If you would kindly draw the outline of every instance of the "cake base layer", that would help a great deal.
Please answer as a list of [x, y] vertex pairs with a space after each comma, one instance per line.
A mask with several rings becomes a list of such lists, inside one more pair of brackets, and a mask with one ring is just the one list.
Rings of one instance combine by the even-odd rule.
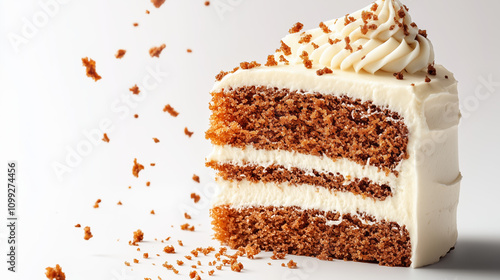
[[215, 233], [215, 238], [234, 249], [248, 245], [257, 246], [264, 251], [274, 251], [297, 255], [312, 256], [325, 260], [338, 259], [378, 263], [385, 266], [400, 266], [407, 267], [411, 265], [411, 246], [409, 234], [405, 227], [393, 222], [378, 220], [368, 215], [360, 213], [356, 215], [301, 209], [297, 207], [256, 207], [234, 208], [229, 205], [220, 205], [211, 208], [211, 215]]

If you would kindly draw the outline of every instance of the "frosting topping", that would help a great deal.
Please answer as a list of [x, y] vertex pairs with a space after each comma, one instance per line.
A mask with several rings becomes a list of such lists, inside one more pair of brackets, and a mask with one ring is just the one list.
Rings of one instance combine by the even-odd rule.
[[428, 65], [433, 64], [434, 60], [434, 53], [432, 43], [427, 39], [425, 31], [419, 30], [408, 13], [408, 8], [398, 0], [377, 0], [372, 5], [342, 18], [320, 23], [320, 27], [302, 32], [296, 32], [298, 28], [292, 28], [289, 32], [295, 32], [282, 39], [281, 48], [274, 54], [277, 61], [293, 64], [305, 64], [321, 67], [331, 67], [332, 69], [351, 70], [358, 72], [363, 70], [372, 74], [380, 70], [393, 73], [400, 72], [404, 70], [410, 74], [427, 69]]

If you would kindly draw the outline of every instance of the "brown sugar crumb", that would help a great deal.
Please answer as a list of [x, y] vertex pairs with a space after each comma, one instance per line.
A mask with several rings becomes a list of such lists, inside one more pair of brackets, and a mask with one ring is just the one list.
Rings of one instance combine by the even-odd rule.
[[151, 1], [156, 8], [160, 8], [164, 3], [167, 0], [151, 0]]
[[214, 274], [215, 270], [210, 270], [209, 272], [208, 270], [208, 275], [211, 276]]
[[262, 65], [256, 62], [257, 61], [253, 61], [251, 62], [241, 62], [240, 65], [241, 69], [247, 70], [251, 69], [255, 67], [261, 66]]
[[147, 188], [148, 187], [151, 185], [150, 181], [147, 181], [146, 184]]
[[126, 266], [130, 266], [130, 262], [125, 261], [124, 263]]
[[272, 265], [269, 261], [267, 264], [271, 266]]
[[136, 95], [140, 93], [140, 91], [137, 85], [132, 86], [134, 87], [129, 88], [129, 92], [130, 90], [133, 94], [137, 94]]
[[136, 27], [140, 24], [137, 23], [133, 23], [133, 26]]
[[237, 272], [242, 272], [240, 271], [244, 268], [241, 262], [234, 262], [231, 266], [231, 270]]
[[170, 105], [168, 104], [164, 106], [163, 112], [168, 112], [171, 116], [176, 117], [180, 114]]
[[265, 65], [265, 66], [269, 67], [273, 66], [277, 66], [278, 64], [278, 63], [275, 59], [274, 55], [270, 55], [267, 57], [267, 61]]
[[133, 241], [129, 241], [129, 245], [139, 246], [138, 245], [137, 243], [142, 241], [144, 237], [144, 232], [143, 234], [142, 230], [139, 229], [133, 233]]
[[138, 246], [137, 251], [141, 251], [139, 247]]
[[291, 49], [291, 48], [282, 41], [281, 40], [281, 45], [280, 49], [277, 50], [281, 50], [286, 56], [288, 56], [292, 54]]
[[157, 138], [152, 138], [155, 143], [159, 143], [161, 141]]
[[184, 217], [187, 219], [191, 219], [191, 216], [189, 215], [190, 214], [184, 213]]
[[410, 85], [413, 87], [416, 85], [413, 83]]
[[148, 253], [144, 253], [143, 256], [144, 260], [145, 259], [149, 258], [149, 254]]
[[92, 235], [91, 230], [89, 226], [86, 226], [84, 229], [84, 240], [88, 240], [94, 236]]
[[116, 58], [119, 59], [124, 58], [122, 57], [126, 54], [126, 50], [122, 49], [119, 49], [115, 55]]
[[193, 279], [197, 276], [198, 276], [198, 275], [196, 271], [190, 271], [189, 276], [192, 280]]
[[308, 53], [305, 51], [304, 50], [300, 56], [300, 58], [302, 58], [304, 66], [309, 69], [313, 68], [312, 67], [312, 62], [309, 58]]
[[205, 1], [204, 4], [205, 6], [209, 6], [210, 5], [210, 1]]
[[331, 45], [333, 45], [340, 42], [342, 41], [340, 39], [336, 39], [334, 40], [330, 38], [328, 39], [330, 40], [328, 40]]
[[140, 116], [138, 114], [134, 114], [134, 118], [138, 118]]
[[150, 214], [155, 215], [155, 211], [153, 210], [151, 210]]
[[310, 34], [303, 33], [298, 42], [300, 44], [309, 43], [311, 41], [312, 37], [312, 35]]
[[93, 208], [99, 208], [99, 203], [103, 202], [102, 201], [101, 199], [97, 199], [97, 200], [94, 205]]
[[191, 193], [190, 198], [194, 200], [194, 203], [198, 203], [199, 202], [201, 197], [199, 197], [201, 196], [195, 193]]
[[371, 11], [376, 12], [378, 8], [378, 4], [377, 3], [373, 3], [373, 5], [371, 7]]
[[197, 250], [192, 250], [191, 253], [194, 257], [198, 257], [198, 253], [199, 254]]
[[170, 253], [175, 253], [175, 248], [171, 245], [164, 247], [164, 250], [162, 250], [166, 253], [172, 254]]
[[192, 260], [192, 257], [188, 255], [186, 255], [185, 258], [189, 260]]
[[397, 73], [393, 73], [393, 76], [397, 78], [395, 79], [402, 80], [404, 79], [403, 71]]
[[194, 174], [193, 173], [192, 180], [198, 183], [200, 183], [200, 177], [198, 175]]
[[82, 59], [82, 63], [85, 68], [86, 66], [86, 74], [88, 77], [93, 78], [96, 82], [102, 78], [96, 71], [96, 63], [94, 60], [90, 59], [87, 57], [83, 58]]
[[187, 223], [184, 224], [180, 226], [181, 228], [181, 230], [192, 231], [196, 230], [195, 229], [195, 227], [193, 226], [191, 226]]
[[135, 177], [139, 177], [139, 172], [144, 169], [144, 166], [143, 165], [138, 163], [136, 157], [134, 160], [134, 164], [132, 169], [132, 173]]
[[428, 34], [427, 36], [427, 32], [428, 31], [424, 30], [419, 29], [418, 34], [426, 38], [427, 38]]
[[196, 269], [198, 267], [195, 265], [191, 265], [191, 267]]
[[177, 265], [181, 266], [182, 265], [185, 263], [181, 260], [177, 260], [176, 263], [177, 261]]
[[150, 11], [148, 10], [144, 11], [147, 13], [145, 14], [150, 14]]
[[120, 201], [118, 201], [117, 205], [122, 205], [122, 202]]
[[430, 83], [431, 81], [431, 79], [427, 76], [426, 75], [425, 81], [426, 83]]
[[189, 131], [187, 127], [185, 127], [184, 131], [185, 135], [188, 135], [186, 136], [190, 137], [195, 133], [190, 131]]
[[284, 267], [286, 266], [285, 263], [281, 263], [281, 266]]
[[154, 167], [156, 164], [154, 163], [149, 163], [151, 164], [149, 165]]
[[437, 73], [437, 71], [435, 67], [431, 64], [429, 64], [428, 67], [427, 73], [430, 75], [435, 76]]
[[108, 133], [104, 133], [102, 141], [109, 143], [110, 140], [107, 134]]
[[189, 53], [192, 53], [192, 49], [187, 49], [188, 54]]
[[277, 251], [273, 251], [273, 256], [270, 257], [271, 259], [276, 260], [280, 259], [284, 259], [286, 255], [286, 253], [281, 252], [281, 253]]
[[222, 265], [219, 265], [217, 266], [216, 267], [217, 270], [222, 270]]
[[178, 240], [178, 242], [179, 246], [183, 246], [183, 242], [180, 240]]
[[257, 246], [251, 246], [249, 243], [244, 249], [248, 259], [254, 259], [254, 256], [260, 253], [260, 248]]
[[133, 259], [133, 262], [137, 264], [138, 262], [139, 264], [139, 260], [137, 259]]
[[226, 71], [221, 70], [221, 72], [215, 76], [216, 81], [220, 81], [228, 74], [230, 73], [228, 72], [224, 72]]
[[48, 267], [46, 268], [46, 272], [45, 274], [48, 279], [55, 280], [65, 280], [65, 274], [62, 270], [61, 266], [58, 263], [54, 268], [50, 267]]
[[353, 50], [353, 49], [351, 45], [350, 44], [350, 38], [348, 37], [346, 37], [344, 38], [346, 45], [345, 49], [350, 51], [352, 54]]
[[346, 26], [351, 23], [356, 21], [356, 19], [348, 14], [346, 14], [344, 24]]
[[320, 22], [319, 26], [323, 31], [325, 33], [329, 33], [333, 32], [327, 27], [329, 26], [327, 26], [322, 22]]
[[150, 48], [149, 53], [151, 57], [159, 57], [161, 53], [166, 46], [167, 45], [163, 44], [162, 45], [158, 47], [154, 47]]
[[288, 268], [292, 269], [297, 268], [297, 263], [292, 260], [290, 260], [287, 265]]
[[80, 228], [82, 226], [79, 224], [77, 224], [73, 227]]
[[286, 63], [284, 64], [287, 65], [289, 64], [289, 61], [282, 55], [280, 55], [279, 61], [282, 62]]
[[332, 74], [333, 72], [330, 68], [326, 67], [325, 68], [317, 70], [316, 72], [318, 76], [321, 76], [325, 74]]
[[289, 29], [289, 33], [291, 34], [300, 32], [302, 29], [304, 25], [302, 23], [298, 22], [296, 23], [292, 26], [293, 27]]

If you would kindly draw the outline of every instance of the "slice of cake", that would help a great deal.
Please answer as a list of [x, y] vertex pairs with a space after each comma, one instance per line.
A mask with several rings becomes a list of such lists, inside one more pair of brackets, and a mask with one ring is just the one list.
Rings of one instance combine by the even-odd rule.
[[382, 265], [419, 267], [437, 262], [454, 246], [457, 238], [456, 215], [461, 177], [458, 164], [457, 131], [460, 115], [458, 108], [457, 83], [452, 74], [442, 66], [435, 65], [433, 48], [424, 30], [420, 30], [408, 14], [408, 8], [396, 0], [379, 0], [364, 9], [339, 19], [320, 23], [319, 28], [303, 31], [300, 22], [293, 26], [274, 55], [269, 56], [264, 67], [255, 62], [244, 63], [229, 73], [221, 72], [212, 91], [211, 124], [206, 136], [215, 147], [206, 164], [217, 171], [217, 181], [221, 189], [211, 209], [216, 239], [233, 248], [251, 245], [264, 250], [329, 259], [340, 259], [378, 263]]

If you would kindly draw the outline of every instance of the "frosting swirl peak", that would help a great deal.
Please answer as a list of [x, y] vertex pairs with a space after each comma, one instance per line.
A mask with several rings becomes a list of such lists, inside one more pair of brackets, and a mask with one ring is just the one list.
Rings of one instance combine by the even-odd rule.
[[321, 27], [303, 32], [296, 32], [301, 28], [294, 27], [289, 32], [295, 32], [282, 39], [282, 49], [278, 49], [275, 55], [276, 59], [280, 61], [298, 64], [303, 62], [305, 51], [313, 65], [329, 67], [335, 69], [359, 71], [363, 70], [372, 74], [380, 70], [395, 73], [405, 70], [411, 74], [424, 69], [434, 62], [434, 53], [432, 44], [426, 37], [425, 31], [420, 31], [408, 13], [408, 8], [398, 0], [378, 0], [370, 6], [342, 18], [320, 23]]

